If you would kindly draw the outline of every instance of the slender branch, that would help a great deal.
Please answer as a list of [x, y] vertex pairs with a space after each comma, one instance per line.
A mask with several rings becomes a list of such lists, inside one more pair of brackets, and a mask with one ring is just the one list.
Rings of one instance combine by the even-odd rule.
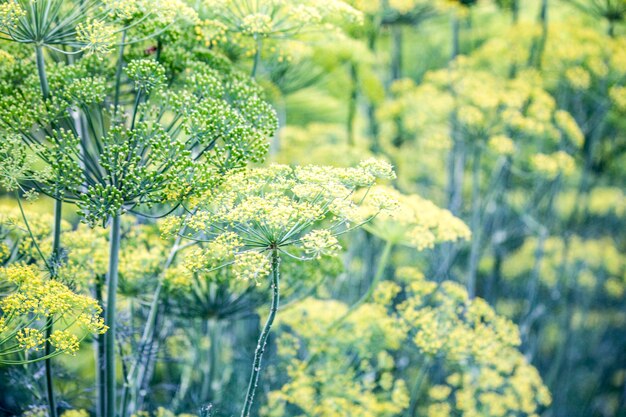
[[[52, 347], [49, 339], [53, 331], [53, 316], [47, 317], [46, 340], [44, 348], [44, 355], [46, 358], [44, 362], [45, 368], [46, 392], [48, 404], [49, 417], [57, 417], [56, 403], [55, 398], [53, 376], [51, 359]], [[62, 206], [62, 201], [57, 197], [55, 204], [53, 234], [52, 263], [51, 274], [51, 279], [56, 278], [57, 264], [59, 259]], [[35, 49], [36, 55], [36, 61], [42, 94], [44, 100], [48, 100], [50, 93], [49, 86], [45, 69], [45, 63], [43, 50], [41, 45], [37, 45]]]
[[254, 57], [253, 66], [251, 72], [251, 77], [254, 78], [256, 77], [256, 74], [260, 65], [261, 55], [262, 44], [262, 40], [258, 37], [256, 40], [256, 49]]
[[37, 45], [35, 49], [36, 51], [36, 61], [37, 67], [42, 93], [44, 100], [48, 99], [50, 94], [48, 82], [45, 69], [44, 57], [43, 50], [41, 45]]
[[273, 323], [279, 307], [279, 302], [280, 256], [277, 248], [273, 248], [272, 253], [272, 281], [271, 286], [273, 294], [271, 308], [266, 322], [258, 341], [255, 352], [253, 365], [243, 408], [242, 409], [241, 417], [249, 417], [251, 412], [254, 397], [258, 384], [261, 368], [262, 357], [265, 351], [268, 337]]
[[118, 275], [119, 256], [121, 227], [120, 226], [120, 214], [117, 212], [113, 218], [110, 235], [110, 253], [107, 286], [107, 302], [105, 314], [105, 323], [109, 328], [105, 336], [105, 408], [107, 417], [116, 417], [116, 359], [115, 355], [116, 325], [116, 298]]
[[123, 68], [124, 46], [125, 41], [126, 37], [126, 32], [125, 29], [122, 33], [122, 40], [119, 49], [118, 60], [116, 69], [115, 80], [115, 86], [114, 107], [116, 111], [118, 109], [120, 96], [121, 78]]
[[476, 280], [482, 231], [481, 228], [481, 205], [480, 186], [481, 150], [480, 145], [476, 145], [474, 156], [472, 174], [471, 209], [471, 225], [472, 238], [467, 277], [467, 288], [469, 297], [474, 299], [476, 292]]

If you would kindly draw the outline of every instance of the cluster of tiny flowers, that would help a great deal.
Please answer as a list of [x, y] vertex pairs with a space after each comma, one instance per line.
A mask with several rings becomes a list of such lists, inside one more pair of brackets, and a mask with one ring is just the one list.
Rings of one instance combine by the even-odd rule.
[[[405, 381], [394, 376], [396, 365], [392, 352], [400, 348], [407, 332], [393, 317], [389, 316], [385, 305], [371, 304], [363, 305], [341, 325], [341, 332], [328, 332], [328, 327], [347, 311], [348, 306], [336, 300], [322, 300], [307, 298], [295, 304], [279, 318], [278, 354], [284, 363], [279, 370], [286, 373], [290, 379], [281, 387], [269, 393], [267, 405], [262, 408], [261, 415], [265, 417], [280, 417], [286, 407], [297, 407], [308, 415], [327, 416], [343, 416], [400, 415], [409, 407], [409, 393]], [[301, 355], [304, 350], [315, 358], [309, 362]], [[354, 360], [345, 361], [348, 356]]]
[[[541, 266], [540, 283], [547, 288], [554, 288], [560, 284], [560, 269], [564, 255], [571, 257], [572, 261], [580, 264], [579, 270], [575, 278], [568, 281], [567, 285], [576, 286], [591, 291], [602, 288], [608, 295], [614, 298], [620, 298], [626, 291], [626, 280], [624, 280], [623, 272], [626, 267], [626, 261], [613, 241], [609, 238], [593, 239], [586, 239], [580, 236], [573, 235], [567, 244], [562, 238], [555, 236], [548, 237], [543, 244], [543, 254], [544, 260]], [[521, 282], [524, 276], [530, 273], [534, 267], [533, 259], [538, 247], [539, 243], [537, 238], [528, 238], [521, 247], [510, 255], [503, 264], [503, 276], [508, 280]]]
[[78, 337], [74, 334], [66, 330], [55, 330], [51, 335], [49, 339], [50, 344], [58, 350], [70, 354], [74, 354], [78, 351], [79, 347], [79, 341]]
[[61, 417], [89, 417], [89, 412], [83, 409], [78, 409], [80, 410], [68, 410], [64, 412], [61, 415]]
[[302, 245], [306, 253], [320, 258], [323, 255], [334, 256], [342, 249], [336, 237], [328, 230], [315, 230], [301, 237]]
[[516, 148], [513, 140], [507, 136], [503, 135], [495, 135], [490, 138], [488, 142], [488, 147], [496, 153], [500, 155], [509, 156], [515, 153]]
[[[368, 231], [380, 238], [395, 244], [401, 244], [411, 246], [421, 250], [432, 248], [436, 243], [445, 242], [451, 242], [470, 238], [470, 232], [467, 226], [459, 219], [454, 216], [447, 210], [438, 208], [435, 204], [416, 195], [404, 195], [391, 187], [377, 186], [370, 191], [370, 203], [365, 203], [365, 208], [374, 211], [379, 210], [380, 204], [387, 204], [391, 201], [395, 202], [393, 210], [383, 211], [371, 222], [365, 226]], [[377, 204], [373, 207], [367, 207], [371, 204]]]
[[9, 30], [15, 27], [17, 20], [22, 17], [27, 13], [22, 8], [17, 2], [10, 1], [0, 4], [0, 28], [2, 28], [2, 31]]
[[78, 41], [84, 44], [83, 49], [90, 53], [101, 55], [103, 55], [109, 52], [114, 44], [114, 29], [102, 21], [98, 20], [90, 20], [88, 21], [79, 23], [76, 28], [77, 36]]
[[[255, 277], [267, 270], [261, 254], [253, 251], [276, 249], [286, 252], [289, 247], [299, 252], [298, 256], [310, 256], [314, 258], [324, 255], [336, 255], [340, 248], [336, 235], [345, 229], [347, 223], [356, 221], [348, 215], [358, 213], [359, 203], [352, 198], [357, 190], [370, 188], [379, 179], [391, 179], [394, 175], [391, 166], [383, 162], [367, 161], [354, 168], [339, 168], [312, 166], [292, 168], [285, 165], [273, 165], [267, 168], [257, 168], [229, 175], [221, 185], [207, 196], [195, 215], [185, 221], [191, 235], [206, 242], [203, 248], [197, 248], [191, 252], [186, 263], [191, 270], [214, 269], [219, 265], [232, 263], [237, 275], [247, 279], [249, 274], [243, 274], [243, 265], [257, 263], [250, 275]], [[166, 221], [178, 229], [184, 220], [180, 219]], [[370, 216], [378, 214], [379, 209]]]
[[233, 274], [234, 278], [244, 281], [252, 281], [260, 285], [260, 280], [268, 276], [271, 271], [271, 265], [268, 256], [253, 250], [237, 253], [234, 258], [234, 261], [231, 270]]
[[44, 336], [45, 318], [54, 317], [56, 322], [65, 324], [65, 328], [57, 326], [56, 331], [52, 333], [49, 340], [52, 345], [56, 347], [57, 352], [73, 353], [77, 351], [79, 344], [79, 338], [68, 331], [75, 323], [81, 326], [90, 333], [104, 333], [107, 329], [100, 314], [102, 310], [96, 301], [86, 296], [77, 294], [61, 282], [48, 279], [33, 265], [13, 264], [0, 270], [0, 280], [4, 286], [12, 287], [15, 289], [0, 299], [0, 308], [4, 314], [1, 329], [2, 351], [13, 351], [15, 342], [22, 349], [37, 349], [46, 341]]
[[272, 32], [272, 18], [268, 15], [260, 13], [256, 13], [254, 14], [248, 15], [243, 18], [240, 26], [240, 30], [246, 35], [259, 36], [266, 36]]
[[[519, 163], [525, 168], [531, 161], [533, 153], [564, 150], [571, 151], [581, 146], [585, 137], [571, 114], [558, 108], [556, 100], [541, 85], [541, 81], [529, 73], [522, 73], [512, 79], [504, 79], [494, 74], [475, 67], [472, 61], [464, 57], [458, 57], [451, 69], [432, 71], [425, 74], [426, 82], [418, 85], [406, 80], [396, 81], [392, 89], [393, 93], [387, 104], [379, 110], [379, 117], [384, 124], [390, 124], [386, 130], [393, 132], [397, 129], [397, 121], [402, 120], [403, 135], [407, 137], [435, 137], [448, 136], [447, 141], [464, 140], [481, 150], [486, 145], [494, 154], [512, 157], [514, 163]], [[427, 109], [418, 104], [426, 101], [430, 104]], [[515, 144], [519, 140], [524, 140], [524, 147]], [[453, 134], [449, 133], [452, 120]], [[439, 144], [446, 142], [438, 139]]]
[[536, 172], [549, 179], [553, 179], [560, 175], [569, 176], [575, 171], [575, 161], [571, 155], [563, 151], [557, 151], [556, 153], [550, 154], [537, 153], [531, 157], [531, 165]]
[[45, 342], [45, 338], [43, 333], [39, 329], [27, 328], [29, 327], [21, 329], [16, 333], [15, 338], [20, 348], [21, 348], [27, 351], [32, 350], [36, 351], [42, 349]]
[[123, 0], [102, 0], [103, 8], [111, 18], [123, 20], [128, 20], [132, 18], [141, 11], [142, 6], [141, 2], [134, 0], [135, 1]]
[[426, 354], [434, 356], [442, 355], [450, 362], [463, 362], [484, 363], [490, 361], [503, 347], [517, 347], [520, 343], [519, 332], [513, 323], [503, 317], [497, 316], [485, 301], [481, 299], [470, 300], [464, 288], [454, 282], [444, 282], [441, 286], [429, 281], [415, 281], [407, 287], [411, 296], [399, 306], [400, 317], [411, 327], [415, 329], [414, 343]]
[[4, 138], [0, 144], [0, 159], [3, 163], [0, 167], [0, 184], [6, 191], [13, 191], [19, 188], [19, 184], [24, 181], [33, 180], [41, 180], [46, 178], [46, 171], [34, 170], [33, 166], [35, 159], [26, 147], [22, 146], [20, 139], [12, 135]]
[[135, 84], [136, 89], [146, 94], [149, 94], [156, 89], [162, 88], [166, 81], [165, 68], [154, 60], [144, 59], [130, 61], [126, 69], [127, 75]]
[[[220, 41], [219, 33], [223, 30], [235, 33], [229, 40], [237, 43], [241, 47], [246, 45], [240, 37], [288, 39], [287, 35], [294, 36], [305, 30], [317, 28], [336, 29], [346, 22], [359, 24], [363, 21], [362, 14], [346, 2], [339, 0], [320, 0], [314, 1], [308, 0], [295, 2], [283, 0], [276, 0], [271, 2], [249, 3], [242, 5], [240, 0], [217, 1], [213, 0], [205, 2], [207, 14], [206, 18], [215, 28], [219, 28], [217, 37], [213, 36], [209, 42]], [[248, 53], [253, 53], [257, 50], [255, 44]]]

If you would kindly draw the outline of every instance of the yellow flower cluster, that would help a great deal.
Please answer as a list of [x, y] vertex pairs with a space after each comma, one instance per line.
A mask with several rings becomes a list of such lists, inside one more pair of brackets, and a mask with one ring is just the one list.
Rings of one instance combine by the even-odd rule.
[[[318, 300], [309, 298], [302, 301], [285, 312], [280, 319], [280, 325], [285, 331], [279, 338], [279, 355], [288, 360], [285, 371], [290, 380], [278, 390], [271, 392], [268, 397], [268, 404], [261, 410], [264, 417], [283, 417], [286, 406], [297, 406], [309, 416], [320, 417], [336, 417], [350, 415], [371, 417], [399, 415], [409, 406], [409, 394], [405, 382], [394, 377], [395, 361], [389, 351], [398, 349], [405, 336], [404, 329], [398, 328], [396, 319], [387, 315], [386, 306], [374, 304], [363, 305], [343, 324], [341, 334], [327, 332], [328, 326], [344, 314], [348, 306], [334, 300]], [[301, 344], [315, 358], [311, 363], [295, 358]], [[358, 356], [352, 360], [349, 352], [357, 352]]]
[[509, 156], [515, 153], [516, 148], [513, 140], [507, 136], [503, 135], [496, 135], [489, 138], [488, 147], [498, 154], [501, 155]]
[[449, 417], [457, 415], [465, 415], [472, 416], [485, 415], [497, 417], [502, 417], [510, 415], [519, 415], [538, 416], [541, 408], [547, 406], [551, 403], [551, 397], [549, 392], [543, 384], [537, 370], [528, 364], [520, 352], [511, 348], [503, 348], [489, 365], [477, 366], [469, 366], [465, 370], [451, 374], [446, 379], [444, 384], [434, 386], [428, 391], [430, 403], [425, 408], [427, 417]]
[[20, 348], [24, 350], [42, 350], [45, 342], [45, 338], [43, 332], [37, 329], [31, 328], [26, 327], [21, 329], [16, 333], [15, 338]]
[[555, 113], [555, 118], [556, 124], [561, 130], [569, 139], [572, 143], [578, 147], [582, 147], [584, 142], [584, 135], [574, 118], [569, 113], [562, 110], [557, 110]]
[[235, 278], [245, 281], [254, 281], [258, 284], [260, 284], [259, 280], [268, 276], [271, 271], [271, 267], [269, 259], [267, 255], [254, 251], [246, 251], [235, 254], [233, 265], [231, 269]]
[[70, 354], [74, 354], [78, 351], [79, 347], [79, 340], [77, 336], [73, 334], [66, 330], [55, 330], [51, 335], [49, 339], [50, 343], [54, 347], [58, 350]]
[[[419, 85], [403, 80], [396, 81], [392, 87], [392, 96], [377, 112], [386, 140], [391, 140], [401, 133], [404, 138], [403, 146], [414, 146], [431, 151], [445, 150], [454, 142], [467, 144], [480, 151], [485, 145], [496, 155], [516, 156], [511, 160], [525, 169], [529, 166], [537, 170], [537, 161], [541, 172], [564, 170], [568, 173], [574, 169], [573, 159], [565, 153], [580, 148], [584, 142], [584, 136], [579, 125], [570, 113], [558, 108], [556, 101], [543, 84], [544, 80], [531, 70], [520, 71], [515, 78], [500, 76], [477, 65], [476, 60], [460, 56], [449, 68], [426, 73], [423, 82]], [[537, 159], [536, 154], [554, 152], [555, 162], [560, 164], [560, 168], [543, 156]], [[403, 159], [410, 158], [401, 149], [396, 158]], [[416, 161], [406, 161], [413, 166]], [[423, 157], [419, 164], [424, 164]], [[428, 167], [424, 167], [425, 175]], [[426, 101], [429, 105], [423, 106]]]
[[[319, 30], [317, 36], [338, 33], [344, 23], [362, 23], [362, 14], [347, 2], [340, 0], [300, 0], [296, 2], [285, 0], [274, 0], [270, 2], [253, 2], [238, 0], [209, 0], [203, 2], [200, 15], [200, 23], [196, 30], [197, 37], [209, 45], [234, 44], [243, 56], [250, 56], [261, 53], [261, 41], [272, 44], [269, 49], [275, 50], [280, 47], [279, 43], [289, 42], [294, 39], [309, 41], [314, 28]], [[285, 58], [281, 53], [278, 58], [279, 63]], [[226, 32], [230, 33], [229, 37], [224, 36]]]
[[315, 230], [303, 236], [301, 240], [305, 252], [319, 258], [324, 255], [334, 256], [342, 249], [336, 237], [328, 230]]
[[243, 19], [240, 26], [240, 29], [244, 34], [254, 36], [265, 36], [269, 35], [272, 31], [272, 19], [269, 15], [261, 13], [256, 13], [245, 16]]
[[[5, 245], [12, 247], [17, 243], [17, 253], [13, 255], [19, 259], [27, 261], [41, 261], [41, 257], [34, 245], [19, 209], [13, 204], [2, 204], [0, 207], [0, 230], [3, 236], [6, 240]], [[33, 210], [26, 210], [26, 214], [29, 226], [33, 236], [44, 256], [49, 256], [52, 250], [52, 243], [50, 238], [52, 231], [53, 218], [51, 214], [38, 212]], [[62, 221], [62, 231], [66, 232], [71, 229], [71, 225], [67, 221]]]
[[80, 23], [76, 28], [77, 36], [77, 41], [84, 43], [84, 48], [88, 53], [105, 54], [109, 52], [115, 43], [114, 36], [115, 32], [113, 28], [102, 21], [98, 20], [90, 20], [84, 23]]
[[534, 170], [541, 175], [549, 179], [553, 179], [560, 175], [568, 176], [574, 173], [576, 166], [575, 161], [571, 155], [563, 151], [558, 151], [551, 154], [538, 153], [531, 156], [530, 163]]
[[[47, 318], [52, 317], [57, 324], [56, 329], [51, 335], [49, 341], [56, 349], [56, 353], [75, 353], [79, 346], [79, 338], [68, 330], [76, 324], [91, 333], [104, 333], [107, 329], [100, 314], [102, 310], [96, 301], [86, 296], [74, 293], [70, 288], [61, 282], [48, 279], [33, 265], [13, 264], [0, 270], [0, 281], [4, 287], [13, 288], [0, 299], [0, 309], [3, 313], [0, 336], [2, 352], [16, 352], [16, 343], [19, 348], [38, 350], [45, 341], [44, 332]], [[0, 364], [4, 359], [0, 358]]]
[[[367, 160], [353, 168], [337, 168], [317, 166], [306, 166], [294, 168], [284, 165], [275, 165], [265, 168], [258, 168], [232, 174], [201, 203], [196, 214], [189, 219], [167, 220], [163, 229], [177, 230], [182, 222], [187, 224], [190, 233], [206, 243], [205, 247], [190, 251], [185, 265], [192, 271], [214, 269], [220, 266], [233, 263], [238, 276], [247, 277], [241, 269], [242, 265], [259, 260], [255, 275], [266, 270], [261, 261], [261, 255], [255, 251], [279, 248], [283, 251], [292, 248], [304, 256], [336, 255], [340, 247], [335, 235], [347, 227], [348, 222], [363, 221], [358, 215], [360, 201], [353, 201], [356, 190], [371, 188], [378, 179], [391, 179], [395, 175], [390, 165], [381, 161]], [[372, 215], [376, 215], [384, 204], [378, 200], [378, 209]]]
[[[626, 261], [611, 239], [584, 239], [578, 236], [573, 236], [570, 240], [567, 250], [563, 240], [558, 237], [548, 237], [543, 245], [542, 256], [539, 272], [539, 278], [542, 284], [549, 288], [554, 288], [562, 280], [562, 284], [569, 286], [577, 285], [590, 291], [603, 287], [607, 294], [618, 299], [626, 290]], [[510, 280], [518, 280], [527, 279], [535, 265], [535, 257], [538, 250], [539, 242], [537, 238], [528, 238], [520, 248], [505, 259], [502, 268], [504, 277]], [[563, 277], [561, 270], [565, 255], [571, 263], [577, 265], [577, 274]]]
[[61, 417], [89, 417], [89, 413], [85, 410], [83, 409], [79, 409], [81, 410], [70, 410], [64, 411], [61, 415]]
[[61, 415], [61, 417], [89, 417], [89, 413], [85, 410], [84, 409], [80, 409], [78, 410], [70, 410], [64, 411]]
[[13, 28], [18, 19], [26, 15], [26, 13], [19, 3], [11, 1], [9, 2], [3, 2], [0, 6], [0, 26], [3, 30], [9, 30]]
[[160, 26], [165, 27], [172, 24], [178, 19], [183, 19], [192, 22], [197, 22], [197, 14], [191, 7], [182, 0], [103, 0], [102, 9], [110, 18], [124, 22], [129, 22], [135, 19], [137, 24], [141, 23], [148, 18]]
[[380, 211], [376, 204], [379, 201], [387, 202], [391, 201], [395, 202], [393, 209], [383, 211], [371, 222], [365, 226], [366, 230], [378, 237], [388, 242], [410, 246], [420, 250], [431, 248], [437, 243], [469, 239], [470, 235], [469, 228], [460, 220], [447, 210], [439, 208], [433, 203], [416, 195], [404, 195], [391, 187], [376, 186], [369, 193], [370, 197], [363, 208], [372, 212]]
[[503, 347], [520, 345], [520, 337], [515, 325], [507, 319], [496, 315], [489, 305], [482, 299], [469, 300], [466, 290], [458, 284], [446, 281], [439, 286], [433, 282], [425, 281], [415, 281], [407, 287], [412, 295], [398, 307], [401, 316], [410, 327], [415, 329], [414, 342], [424, 353], [433, 356], [443, 355], [448, 361], [481, 363], [491, 360]]
[[[502, 416], [513, 415], [535, 415], [550, 402], [550, 395], [537, 372], [517, 349], [520, 342], [518, 330], [512, 322], [498, 315], [481, 299], [470, 300], [465, 289], [454, 282], [435, 283], [427, 281], [412, 269], [402, 273], [412, 277], [403, 292], [404, 301], [396, 306], [392, 301], [402, 289], [398, 284], [388, 281], [380, 283], [371, 302], [362, 305], [340, 325], [336, 332], [327, 332], [328, 327], [347, 312], [348, 306], [335, 300], [305, 299], [285, 311], [279, 320], [281, 333], [278, 342], [281, 372], [286, 372], [289, 378], [279, 390], [270, 392], [267, 406], [262, 409], [262, 415], [268, 417], [282, 417], [289, 407], [296, 406], [310, 416], [331, 417], [347, 415], [372, 416], [395, 416], [407, 409], [410, 399], [403, 380], [396, 378], [395, 351], [406, 351], [406, 340], [412, 340], [421, 353], [441, 362], [440, 368], [443, 373], [428, 389], [428, 398], [418, 403], [418, 413], [425, 416], [484, 415]], [[300, 358], [304, 351], [309, 357]]]

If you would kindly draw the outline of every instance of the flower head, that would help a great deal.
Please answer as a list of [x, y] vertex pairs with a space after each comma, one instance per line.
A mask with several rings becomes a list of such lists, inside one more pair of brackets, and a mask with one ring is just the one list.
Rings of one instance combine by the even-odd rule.
[[[369, 160], [354, 168], [338, 168], [318, 166], [307, 166], [294, 168], [284, 165], [273, 165], [267, 168], [258, 168], [230, 175], [221, 185], [206, 196], [193, 217], [185, 222], [194, 238], [205, 242], [205, 248], [197, 250], [189, 261], [195, 268], [213, 269], [220, 264], [241, 263], [256, 256], [247, 251], [261, 252], [275, 248], [289, 255], [304, 259], [337, 254], [340, 246], [336, 236], [347, 229], [349, 223], [358, 220], [350, 215], [356, 215], [361, 202], [354, 199], [356, 190], [371, 188], [378, 178], [390, 178], [393, 174], [390, 165]], [[375, 211], [367, 214], [371, 217], [377, 215]], [[296, 251], [295, 255], [288, 252], [289, 248]], [[237, 258], [243, 253], [248, 253], [242, 258]], [[264, 262], [258, 257], [259, 266]]]

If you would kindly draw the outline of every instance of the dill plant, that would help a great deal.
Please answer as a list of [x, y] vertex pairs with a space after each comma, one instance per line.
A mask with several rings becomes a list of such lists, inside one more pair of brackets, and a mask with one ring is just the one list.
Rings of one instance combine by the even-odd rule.
[[185, 237], [204, 244], [186, 256], [185, 266], [193, 270], [215, 270], [228, 265], [236, 278], [244, 281], [259, 280], [269, 276], [272, 299], [269, 313], [256, 345], [249, 381], [241, 413], [242, 417], [250, 416], [268, 338], [279, 307], [280, 293], [280, 258], [287, 257], [302, 261], [310, 260], [323, 256], [335, 256], [340, 249], [338, 235], [369, 220], [393, 204], [390, 200], [378, 199], [370, 204], [378, 206], [376, 212], [360, 213], [360, 199], [355, 200], [355, 191], [372, 187], [377, 179], [392, 179], [395, 175], [390, 165], [384, 162], [370, 159], [353, 168], [336, 168], [317, 166], [292, 167], [281, 165], [252, 169], [228, 176], [218, 188], [201, 199], [196, 213], [189, 218], [172, 218], [167, 221], [173, 230], [180, 230], [181, 221], [188, 232]]
[[[224, 173], [244, 167], [248, 160], [259, 161], [267, 150], [266, 139], [276, 127], [274, 111], [263, 101], [261, 91], [243, 76], [229, 69], [226, 63], [203, 56], [188, 60], [188, 66], [169, 73], [159, 60], [166, 41], [175, 41], [176, 31], [194, 22], [194, 12], [180, 1], [146, 2], [79, 2], [73, 7], [65, 1], [3, 2], [3, 32], [9, 40], [22, 44], [35, 44], [37, 74], [23, 77], [22, 82], [14, 83], [15, 76], [29, 68], [29, 62], [12, 61], [4, 71], [4, 96], [0, 118], [3, 131], [21, 139], [29, 154], [22, 172], [41, 172], [36, 178], [26, 178], [25, 186], [47, 194], [56, 200], [53, 256], [59, 259], [61, 202], [75, 203], [84, 221], [92, 225], [111, 226], [105, 319], [109, 330], [105, 336], [106, 414], [114, 417], [116, 398], [116, 301], [122, 214], [169, 202], [175, 204], [216, 185]], [[155, 59], [135, 58], [130, 45], [139, 46], [157, 38], [159, 51]], [[44, 48], [67, 56], [66, 62], [46, 66]], [[114, 70], [105, 59], [117, 44], [118, 55]], [[49, 395], [50, 413], [55, 415], [51, 381]], [[22, 154], [18, 140], [10, 143]], [[35, 90], [37, 77], [41, 92]]]

